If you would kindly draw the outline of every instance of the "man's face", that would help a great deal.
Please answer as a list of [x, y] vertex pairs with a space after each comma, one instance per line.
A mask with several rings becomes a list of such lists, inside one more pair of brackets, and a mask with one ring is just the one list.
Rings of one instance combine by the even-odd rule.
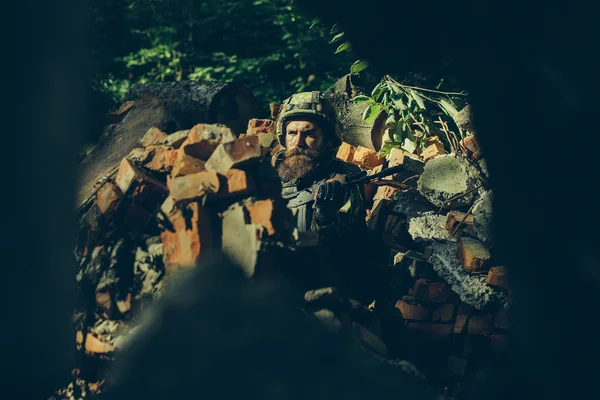
[[313, 122], [305, 120], [293, 120], [286, 125], [285, 145], [287, 150], [290, 150], [294, 148], [303, 149], [310, 149], [316, 152], [320, 151], [323, 145], [323, 133], [321, 127], [317, 124]]

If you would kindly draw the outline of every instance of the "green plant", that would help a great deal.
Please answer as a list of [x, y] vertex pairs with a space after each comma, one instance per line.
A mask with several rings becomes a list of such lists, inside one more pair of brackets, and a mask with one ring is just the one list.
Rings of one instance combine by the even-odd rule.
[[428, 137], [438, 136], [447, 148], [454, 148], [456, 140], [451, 135], [456, 135], [458, 140], [464, 138], [465, 133], [454, 123], [453, 118], [464, 105], [466, 93], [446, 92], [404, 85], [387, 75], [373, 89], [370, 96], [362, 95], [353, 98], [354, 103], [366, 103], [370, 105], [364, 110], [363, 119], [368, 123], [373, 123], [381, 113], [385, 113], [386, 138], [379, 153], [380, 156], [385, 156], [394, 148], [400, 148], [411, 153], [419, 154], [426, 146]]

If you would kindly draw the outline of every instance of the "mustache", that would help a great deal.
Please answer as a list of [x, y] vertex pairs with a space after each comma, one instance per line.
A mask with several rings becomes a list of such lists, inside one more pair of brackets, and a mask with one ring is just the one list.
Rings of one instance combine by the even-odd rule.
[[317, 158], [318, 154], [319, 153], [315, 150], [310, 148], [299, 148], [295, 147], [291, 149], [290, 149], [285, 152], [285, 157], [287, 158], [295, 156], [305, 156], [311, 159], [313, 159]]

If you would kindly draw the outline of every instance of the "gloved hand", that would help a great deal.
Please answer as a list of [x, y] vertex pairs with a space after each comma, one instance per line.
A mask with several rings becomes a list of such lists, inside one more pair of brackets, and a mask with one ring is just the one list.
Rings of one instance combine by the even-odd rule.
[[315, 202], [315, 217], [318, 223], [324, 225], [335, 222], [340, 208], [347, 202], [348, 196], [348, 185], [336, 180], [322, 182], [318, 187]]

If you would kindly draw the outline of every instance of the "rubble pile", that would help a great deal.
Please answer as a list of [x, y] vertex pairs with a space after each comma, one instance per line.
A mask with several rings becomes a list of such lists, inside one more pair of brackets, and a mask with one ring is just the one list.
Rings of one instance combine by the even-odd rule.
[[159, 297], [173, 275], [193, 267], [212, 249], [221, 249], [241, 265], [248, 277], [271, 273], [278, 262], [279, 249], [289, 249], [294, 239], [292, 214], [281, 197], [281, 183], [271, 164], [271, 156], [277, 151], [273, 120], [251, 120], [246, 133], [237, 138], [228, 127], [218, 124], [198, 124], [189, 129], [167, 135], [154, 126], [138, 141], [138, 146], [129, 153], [112, 172], [99, 181], [92, 196], [82, 209], [75, 253], [80, 266], [77, 278], [80, 288], [79, 304], [75, 316], [75, 340], [81, 356], [74, 383], [59, 393], [63, 398], [77, 398], [84, 393], [99, 393], [103, 387], [98, 381], [117, 350], [123, 346], [139, 324], [141, 313]]
[[510, 293], [507, 281], [507, 271], [494, 256], [492, 235], [490, 230], [492, 193], [487, 187], [487, 172], [474, 136], [471, 134], [461, 141], [457, 154], [447, 154], [438, 138], [431, 139], [426, 148], [418, 155], [394, 148], [385, 159], [377, 157], [376, 151], [343, 143], [336, 156], [372, 172], [398, 165], [406, 166], [402, 173], [364, 187], [368, 202], [367, 223], [370, 229], [378, 231], [390, 250], [389, 287], [381, 288], [382, 296], [369, 307], [390, 327], [381, 337], [391, 347], [396, 347], [403, 358], [413, 363], [435, 384], [444, 389], [447, 395], [459, 398], [468, 385], [468, 381], [492, 359], [506, 354], [508, 336]]

